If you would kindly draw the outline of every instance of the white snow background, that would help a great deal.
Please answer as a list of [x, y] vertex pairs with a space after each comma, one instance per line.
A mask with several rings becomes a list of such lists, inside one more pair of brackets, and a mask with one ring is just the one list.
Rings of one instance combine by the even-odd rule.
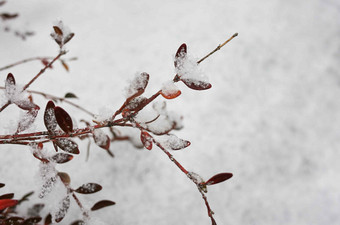
[[[167, 101], [168, 107], [184, 116], [184, 129], [174, 134], [193, 143], [187, 149], [173, 153], [183, 166], [207, 179], [219, 172], [232, 172], [235, 176], [226, 182], [209, 187], [207, 195], [218, 224], [251, 225], [332, 225], [340, 224], [340, 162], [340, 2], [336, 0], [236, 0], [159, 1], [153, 0], [117, 1], [103, 1], [11, 0], [0, 8], [0, 12], [18, 12], [21, 17], [5, 23], [14, 29], [35, 31], [35, 35], [23, 41], [9, 33], [0, 32], [0, 67], [33, 56], [55, 56], [59, 48], [49, 36], [54, 21], [61, 19], [76, 35], [66, 46], [69, 51], [65, 58], [77, 56], [79, 60], [69, 63], [70, 73], [66, 72], [58, 62], [29, 87], [59, 96], [71, 91], [79, 97], [75, 102], [96, 113], [104, 115], [117, 109], [124, 101], [124, 89], [135, 73], [144, 71], [150, 74], [150, 81], [145, 95], [149, 96], [161, 88], [162, 84], [174, 76], [173, 57], [181, 43], [187, 43], [189, 53], [199, 59], [236, 32], [240, 35], [222, 49], [202, 63], [201, 68], [209, 77], [213, 89], [199, 92], [189, 89], [183, 84], [178, 85], [183, 94], [176, 99]], [[57, 166], [58, 170], [69, 173], [72, 179], [71, 186], [75, 188], [86, 182], [95, 182], [103, 185], [103, 190], [93, 195], [79, 196], [86, 206], [91, 207], [97, 200], [108, 199], [115, 201], [116, 205], [92, 213], [93, 220], [89, 224], [153, 224], [162, 225], [185, 224], [206, 225], [211, 223], [202, 199], [192, 182], [156, 147], [151, 151], [137, 150], [128, 142], [112, 143], [111, 149], [115, 155], [114, 160], [98, 147], [92, 145], [90, 160], [85, 162], [87, 141], [77, 141], [82, 153], [67, 164]], [[29, 191], [39, 191], [39, 162], [33, 157], [28, 147], [1, 144], [0, 171], [0, 182], [7, 184], [0, 193], [14, 192], [17, 199]], [[42, 67], [41, 62], [31, 62], [0, 73], [1, 81], [5, 80], [8, 72], [12, 72], [19, 84], [25, 85]], [[1, 134], [13, 131], [20, 109], [11, 105], [0, 114]], [[42, 109], [31, 131], [43, 129], [42, 111], [48, 101], [38, 96], [33, 97]], [[72, 202], [72, 209], [60, 224], [69, 224], [82, 216], [78, 207]], [[23, 214], [31, 204], [45, 201], [47, 205], [59, 197], [57, 192], [42, 201], [36, 195], [20, 209]], [[91, 118], [67, 104], [60, 104], [82, 126], [78, 119]]]

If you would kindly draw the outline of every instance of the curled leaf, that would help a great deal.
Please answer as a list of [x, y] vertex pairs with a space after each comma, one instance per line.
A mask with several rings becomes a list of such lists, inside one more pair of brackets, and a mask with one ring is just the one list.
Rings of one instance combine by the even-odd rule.
[[18, 204], [18, 200], [8, 199], [0, 199], [0, 210], [6, 209], [6, 208], [14, 206]]
[[217, 174], [212, 177], [207, 181], [204, 183], [207, 185], [213, 185], [224, 181], [229, 179], [234, 175], [231, 173], [219, 173], [221, 174]]
[[56, 106], [54, 109], [56, 120], [60, 128], [66, 133], [68, 133], [72, 132], [73, 128], [73, 124], [72, 120], [70, 116], [63, 108]]
[[146, 149], [151, 150], [152, 148], [152, 140], [153, 140], [151, 135], [147, 132], [146, 131], [142, 131], [141, 134], [141, 136], [140, 137], [143, 144]]
[[58, 153], [52, 157], [51, 160], [52, 161], [56, 163], [60, 164], [68, 162], [73, 159], [73, 156], [69, 154], [62, 153]]
[[94, 183], [89, 183], [85, 184], [76, 189], [75, 192], [83, 194], [90, 194], [95, 193], [101, 190], [102, 190], [102, 186], [98, 184]]
[[95, 204], [94, 205], [91, 209], [93, 211], [103, 208], [108, 206], [115, 205], [115, 202], [108, 200], [103, 200], [101, 201], [100, 201]]
[[197, 90], [206, 90], [211, 88], [213, 86], [209, 83], [204, 81], [188, 79], [181, 78], [180, 80], [187, 86], [192, 89]]

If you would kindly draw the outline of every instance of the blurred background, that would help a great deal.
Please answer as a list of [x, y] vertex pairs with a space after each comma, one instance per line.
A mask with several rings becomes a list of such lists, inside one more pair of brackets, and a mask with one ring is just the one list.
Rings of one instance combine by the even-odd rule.
[[[182, 43], [187, 43], [190, 55], [200, 58], [215, 48], [236, 32], [240, 35], [200, 65], [214, 87], [207, 91], [198, 92], [179, 85], [183, 95], [167, 102], [168, 109], [183, 115], [184, 129], [174, 133], [180, 137], [191, 141], [191, 146], [183, 151], [173, 152], [174, 156], [183, 166], [207, 179], [219, 172], [232, 172], [235, 176], [226, 182], [210, 187], [207, 195], [218, 224], [253, 225], [283, 224], [288, 225], [331, 225], [340, 224], [340, 184], [339, 179], [340, 119], [340, 2], [336, 0], [261, 0], [221, 1], [217, 0], [171, 1], [140, 0], [124, 1], [71, 1], [13, 0], [0, 7], [0, 12], [20, 13], [16, 20], [1, 21], [0, 40], [0, 67], [33, 56], [54, 56], [58, 54], [58, 47], [49, 35], [54, 21], [62, 20], [76, 35], [67, 46], [68, 53], [64, 58], [77, 57], [77, 61], [69, 62], [69, 73], [58, 63], [29, 87], [59, 96], [71, 91], [80, 98], [73, 100], [98, 115], [108, 115], [116, 110], [124, 101], [123, 91], [136, 72], [144, 71], [150, 73], [150, 82], [145, 95], [149, 96], [158, 90], [164, 82], [172, 78], [174, 74], [173, 61], [174, 54]], [[151, 151], [137, 150], [128, 142], [112, 143], [111, 149], [115, 155], [114, 160], [96, 146], [92, 146], [89, 161], [85, 163], [87, 142], [78, 140], [82, 153], [71, 162], [56, 168], [70, 174], [73, 188], [88, 182], [97, 182], [103, 186], [103, 191], [90, 196], [80, 196], [82, 201], [88, 206], [101, 199], [112, 199], [117, 205], [93, 213], [93, 220], [89, 224], [196, 224], [210, 224], [204, 203], [195, 187], [168, 159], [161, 151], [155, 148]], [[32, 190], [39, 192], [39, 164], [27, 147], [1, 145], [0, 182], [7, 184], [0, 193], [15, 192], [17, 198]], [[42, 67], [41, 62], [31, 62], [0, 73], [1, 81], [5, 80], [8, 72], [12, 72], [18, 83], [25, 85]], [[0, 114], [1, 133], [10, 133], [16, 125], [18, 109], [11, 106]], [[21, 31], [34, 31], [34, 35], [23, 41], [11, 32], [4, 32], [4, 26]], [[76, 121], [91, 118], [68, 105], [61, 104]], [[61, 224], [67, 224], [81, 217], [79, 209], [74, 205]], [[39, 199], [35, 195], [30, 202], [22, 206], [21, 210], [24, 214], [32, 202], [45, 202], [49, 207], [53, 198]], [[41, 111], [31, 131], [44, 129]], [[34, 98], [43, 109], [47, 101], [38, 96]], [[6, 101], [1, 93], [1, 104]]]

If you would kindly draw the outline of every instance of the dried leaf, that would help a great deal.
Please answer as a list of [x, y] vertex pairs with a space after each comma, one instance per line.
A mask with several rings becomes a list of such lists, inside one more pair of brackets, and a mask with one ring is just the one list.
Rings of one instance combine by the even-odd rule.
[[73, 93], [69, 92], [65, 94], [64, 98], [79, 98]]
[[115, 202], [108, 200], [103, 200], [101, 201], [100, 201], [95, 204], [94, 205], [91, 209], [93, 211], [103, 208], [108, 206], [115, 205]]
[[51, 160], [52, 161], [56, 163], [61, 164], [68, 162], [73, 159], [73, 156], [69, 154], [62, 153], [58, 153], [52, 157]]
[[62, 36], [63, 34], [62, 30], [57, 26], [53, 26], [54, 32], [58, 35]]
[[72, 120], [70, 116], [63, 108], [56, 106], [54, 109], [56, 119], [59, 126], [65, 133], [69, 133], [72, 132], [73, 128], [73, 125]]
[[55, 215], [55, 222], [60, 223], [58, 222], [62, 221], [66, 214], [69, 208], [70, 204], [70, 197], [67, 195], [60, 203], [58, 212]]
[[76, 189], [75, 192], [83, 194], [90, 194], [95, 193], [101, 190], [102, 190], [102, 186], [98, 184], [94, 183], [89, 183], [85, 184]]
[[65, 69], [68, 73], [69, 71], [69, 67], [66, 63], [65, 61], [61, 60], [60, 61], [62, 65]]
[[231, 173], [219, 173], [221, 174], [217, 174], [212, 177], [207, 181], [204, 183], [207, 185], [213, 185], [224, 181], [229, 179], [234, 175]]
[[151, 150], [152, 148], [152, 144], [153, 146], [152, 142], [154, 142], [151, 140], [153, 140], [151, 135], [147, 132], [146, 131], [142, 131], [141, 134], [141, 136], [140, 137], [143, 144], [146, 149]]
[[197, 80], [185, 79], [181, 78], [180, 80], [187, 86], [192, 89], [197, 90], [206, 90], [211, 88], [213, 86], [210, 83], [202, 81]]
[[58, 174], [57, 174], [60, 178], [63, 183], [67, 186], [70, 184], [71, 180], [70, 176], [66, 173], [64, 172], [58, 172]]
[[78, 154], [80, 153], [77, 143], [69, 139], [64, 138], [62, 139], [57, 139], [54, 143], [60, 148], [64, 151], [69, 152], [67, 153]]
[[18, 204], [18, 200], [8, 199], [0, 199], [0, 210], [2, 210], [6, 208], [14, 206]]
[[178, 61], [182, 60], [186, 57], [187, 53], [187, 47], [185, 43], [183, 43], [178, 49], [175, 56], [175, 59], [174, 64], [176, 68], [178, 64]]
[[54, 105], [53, 101], [49, 101], [46, 106], [45, 112], [44, 115], [44, 122], [45, 126], [50, 134], [54, 134], [55, 131], [57, 127], [57, 122], [54, 109], [55, 107], [55, 103]]
[[0, 199], [12, 199], [14, 197], [14, 193], [9, 193], [7, 194], [2, 195], [1, 194]]

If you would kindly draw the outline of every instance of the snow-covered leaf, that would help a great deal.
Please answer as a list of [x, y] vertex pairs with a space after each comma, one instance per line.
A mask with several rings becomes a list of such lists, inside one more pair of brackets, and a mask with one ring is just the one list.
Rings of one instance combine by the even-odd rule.
[[55, 222], [59, 223], [60, 222], [62, 221], [66, 214], [69, 208], [70, 204], [70, 198], [68, 194], [59, 204], [59, 208], [57, 212], [55, 214]]
[[106, 150], [109, 150], [111, 140], [110, 139], [108, 135], [107, 135], [102, 131], [98, 129], [94, 131], [93, 132], [93, 137], [96, 144], [100, 147]]
[[165, 143], [166, 146], [173, 150], [180, 150], [187, 147], [191, 144], [190, 141], [184, 140], [180, 138], [179, 138], [175, 135], [171, 134], [173, 135], [168, 135], [167, 139]]
[[69, 154], [62, 153], [59, 153], [55, 154], [55, 155], [51, 157], [51, 161], [55, 162], [56, 163], [60, 164], [68, 162], [73, 159], [73, 156]]
[[75, 154], [79, 154], [80, 152], [78, 148], [78, 147], [77, 143], [72, 140], [65, 138], [61, 138], [63, 139], [58, 139], [55, 141], [56, 145], [64, 151], [68, 152], [69, 153]]
[[181, 61], [186, 57], [187, 53], [187, 47], [185, 43], [183, 43], [178, 49], [175, 56], [174, 65], [176, 68], [178, 65], [179, 61]]
[[140, 137], [143, 144], [146, 149], [151, 150], [152, 148], [152, 139], [151, 135], [147, 132], [146, 131], [142, 131], [141, 134], [141, 136]]
[[15, 96], [17, 91], [16, 88], [16, 84], [15, 79], [12, 73], [9, 73], [7, 76], [5, 83], [5, 92], [6, 96], [8, 99], [8, 100], [12, 102]]
[[164, 83], [162, 88], [161, 90], [161, 94], [164, 98], [169, 99], [173, 99], [177, 97], [181, 94], [181, 92], [178, 88], [174, 83], [173, 81], [169, 81], [169, 82]]
[[40, 109], [39, 106], [36, 105], [36, 107], [26, 112], [21, 118], [19, 122], [18, 127], [16, 133], [19, 133], [27, 129], [32, 125], [36, 118], [39, 110]]
[[75, 192], [83, 194], [90, 194], [95, 193], [101, 190], [102, 190], [102, 186], [98, 184], [94, 183], [89, 183], [85, 184], [76, 189]]
[[55, 103], [54, 105], [53, 101], [49, 101], [46, 106], [44, 114], [44, 122], [45, 126], [47, 129], [49, 133], [53, 134], [57, 127], [57, 122], [54, 109], [55, 107]]
[[149, 79], [149, 74], [142, 72], [144, 73], [136, 74], [133, 80], [131, 81], [129, 86], [126, 91], [127, 99], [130, 100], [139, 96], [144, 93], [146, 87], [147, 87]]
[[187, 79], [181, 78], [180, 80], [187, 86], [192, 89], [197, 90], [204, 90], [209, 89], [213, 86], [209, 83], [204, 81], [199, 80]]

